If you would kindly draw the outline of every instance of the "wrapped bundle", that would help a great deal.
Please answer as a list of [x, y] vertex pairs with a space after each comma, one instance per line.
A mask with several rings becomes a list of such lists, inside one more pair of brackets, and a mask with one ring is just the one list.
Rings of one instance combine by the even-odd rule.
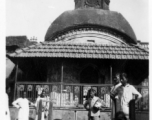
[[103, 107], [106, 107], [106, 105], [104, 101], [100, 99], [99, 99], [95, 102], [94, 107], [100, 109]]
[[100, 99], [99, 99], [95, 102], [94, 107], [99, 108], [103, 107], [102, 106], [102, 103]]

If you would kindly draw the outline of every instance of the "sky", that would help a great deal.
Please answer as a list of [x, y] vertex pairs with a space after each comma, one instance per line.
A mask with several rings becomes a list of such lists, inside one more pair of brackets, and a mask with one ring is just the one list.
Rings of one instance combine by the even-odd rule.
[[[34, 36], [37, 37], [38, 42], [39, 41], [44, 41], [44, 39], [46, 32], [48, 28], [55, 19], [62, 13], [67, 10], [73, 10], [74, 8], [74, 0], [6, 0], [6, 36], [26, 35], [29, 39]], [[148, 42], [150, 40], [148, 39], [149, 33], [148, 23], [149, 17], [148, 0], [111, 0], [110, 5], [110, 10], [112, 11], [116, 11], [120, 13], [125, 17], [132, 27], [136, 35], [137, 39], [144, 42]]]

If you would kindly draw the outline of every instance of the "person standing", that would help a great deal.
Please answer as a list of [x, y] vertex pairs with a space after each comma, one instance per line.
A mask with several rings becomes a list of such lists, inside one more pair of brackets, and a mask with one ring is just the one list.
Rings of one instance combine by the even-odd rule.
[[19, 109], [18, 116], [17, 120], [29, 120], [29, 102], [27, 98], [26, 97], [26, 92], [23, 93], [23, 98], [19, 98], [12, 103], [13, 105], [14, 106]]
[[89, 120], [99, 120], [100, 114], [100, 109], [104, 103], [102, 101], [99, 97], [95, 96], [96, 94], [96, 90], [92, 88], [88, 91], [87, 98], [87, 99], [84, 104], [84, 108], [89, 111], [88, 114], [88, 116]]
[[9, 103], [7, 102], [9, 102], [7, 93], [5, 93], [5, 120], [10, 120], [10, 114], [9, 107]]
[[36, 112], [37, 110], [36, 115], [36, 116], [35, 120], [38, 120], [38, 113], [40, 100], [42, 100], [42, 109], [41, 120], [45, 120], [48, 116], [49, 104], [49, 98], [46, 94], [45, 90], [42, 90], [42, 92], [40, 96], [38, 96], [38, 97], [35, 104], [36, 108]]
[[116, 111], [119, 111], [120, 108], [117, 103], [118, 96], [113, 97], [115, 96], [112, 95], [115, 93], [116, 89], [122, 85], [120, 81], [120, 73], [116, 73], [113, 79], [113, 86], [111, 87], [110, 96], [112, 100], [112, 112], [111, 110], [112, 113], [111, 114], [112, 120], [116, 117], [115, 116]]
[[133, 95], [137, 95], [137, 99], [135, 101], [136, 104], [141, 98], [142, 97], [140, 93], [136, 90], [134, 86], [129, 84], [128, 81], [127, 75], [126, 73], [122, 73], [120, 77], [120, 78], [122, 85], [118, 88], [117, 89], [115, 95], [118, 95], [118, 99], [120, 104], [120, 111], [124, 112], [125, 116], [126, 114], [127, 119], [129, 119], [129, 104], [132, 99], [133, 99]]
[[120, 81], [120, 73], [116, 73], [116, 74], [113, 80], [113, 85], [111, 89], [111, 93], [115, 92], [116, 89], [122, 85]]

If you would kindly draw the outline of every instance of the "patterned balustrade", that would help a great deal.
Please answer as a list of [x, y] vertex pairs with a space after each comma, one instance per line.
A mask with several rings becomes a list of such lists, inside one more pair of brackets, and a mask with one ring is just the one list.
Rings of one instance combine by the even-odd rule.
[[142, 97], [142, 98], [136, 105], [136, 109], [139, 110], [143, 111], [147, 110], [145, 111], [149, 110], [149, 87], [147, 86], [135, 86], [137, 90], [141, 93]]
[[[81, 84], [74, 84], [48, 83], [18, 83], [20, 82], [16, 83], [16, 91], [15, 98], [17, 98], [23, 96], [23, 92], [26, 92], [27, 94], [27, 98], [31, 101], [35, 102], [38, 95], [38, 92], [40, 89], [44, 89], [46, 91], [47, 95], [51, 97], [50, 99], [53, 100], [54, 104], [52, 105], [55, 107], [83, 107], [82, 103], [83, 104], [86, 98], [87, 92], [91, 87], [94, 87], [97, 91], [97, 96], [98, 96], [106, 103], [106, 107], [109, 109], [111, 109], [111, 101], [109, 93], [111, 88], [111, 84], [97, 84], [93, 85]], [[139, 86], [135, 86], [137, 90], [141, 93], [143, 97], [139, 103], [137, 104], [136, 105], [136, 109], [139, 110], [149, 110], [149, 94], [148, 87]]]

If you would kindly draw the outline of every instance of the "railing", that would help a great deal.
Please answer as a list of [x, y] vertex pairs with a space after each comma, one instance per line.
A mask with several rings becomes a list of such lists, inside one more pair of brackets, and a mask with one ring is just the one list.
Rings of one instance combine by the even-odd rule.
[[149, 109], [149, 87], [147, 86], [135, 86], [136, 89], [141, 93], [142, 97], [140, 101], [135, 105], [136, 110], [143, 111], [148, 111]]
[[[111, 88], [111, 84], [89, 84], [77, 84], [51, 83], [33, 83], [17, 82], [16, 85], [15, 98], [21, 97], [23, 96], [23, 92], [26, 92], [27, 94], [27, 98], [31, 101], [35, 102], [38, 94], [38, 89], [42, 88], [45, 89], [45, 90], [49, 97], [50, 95], [53, 102], [54, 103], [53, 106], [56, 107], [83, 107], [83, 104], [86, 98], [87, 92], [91, 87], [94, 87], [97, 91], [97, 96], [101, 98], [106, 103], [106, 107], [109, 109], [111, 109], [111, 101], [109, 93]], [[139, 86], [135, 86], [137, 90], [141, 93], [143, 97], [139, 103], [137, 104], [136, 105], [136, 109], [139, 110], [149, 110], [149, 94], [148, 87]]]

